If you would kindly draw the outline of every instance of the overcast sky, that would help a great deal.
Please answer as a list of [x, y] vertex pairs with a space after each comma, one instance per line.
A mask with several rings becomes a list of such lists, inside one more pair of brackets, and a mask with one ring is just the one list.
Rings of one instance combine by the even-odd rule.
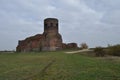
[[84, 42], [88, 44], [89, 47], [102, 46], [107, 46], [108, 44], [112, 44], [112, 45], [116, 44], [120, 44], [120, 0], [0, 0], [0, 50], [15, 50], [19, 40], [25, 39], [27, 37], [43, 33], [43, 20], [46, 18], [58, 18], [59, 20], [59, 31], [62, 36], [63, 40], [63, 42], [67, 43], [71, 42], [75, 42], [79, 44]]

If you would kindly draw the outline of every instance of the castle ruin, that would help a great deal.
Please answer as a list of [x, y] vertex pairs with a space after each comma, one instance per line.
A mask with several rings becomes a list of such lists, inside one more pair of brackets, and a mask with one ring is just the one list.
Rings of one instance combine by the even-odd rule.
[[54, 18], [48, 18], [44, 20], [44, 30], [43, 34], [38, 34], [34, 36], [29, 37], [24, 40], [19, 40], [18, 45], [16, 48], [16, 51], [19, 52], [23, 52], [38, 51], [50, 51], [61, 50], [62, 48], [62, 38], [60, 34], [59, 35], [58, 19]]

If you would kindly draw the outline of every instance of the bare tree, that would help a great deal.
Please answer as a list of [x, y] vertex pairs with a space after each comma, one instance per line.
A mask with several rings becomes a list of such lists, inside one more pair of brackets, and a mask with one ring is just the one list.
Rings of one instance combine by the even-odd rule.
[[85, 43], [80, 44], [81, 47], [79, 48], [84, 49], [88, 49], [88, 45]]

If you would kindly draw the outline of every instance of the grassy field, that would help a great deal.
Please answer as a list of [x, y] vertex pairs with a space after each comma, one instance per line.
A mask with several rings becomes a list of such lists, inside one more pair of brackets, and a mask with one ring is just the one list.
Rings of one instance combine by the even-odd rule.
[[76, 54], [66, 54], [62, 52], [42, 52], [38, 53], [18, 53], [4, 54], [0, 54], [0, 80], [120, 80], [120, 60], [102, 59], [103, 58], [89, 57], [84, 55]]

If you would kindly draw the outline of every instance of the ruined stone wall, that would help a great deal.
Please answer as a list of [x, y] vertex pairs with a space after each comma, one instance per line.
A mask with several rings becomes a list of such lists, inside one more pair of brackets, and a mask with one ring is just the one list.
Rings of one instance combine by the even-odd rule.
[[62, 43], [62, 48], [65, 49], [77, 49], [78, 47], [77, 43], [71, 43], [65, 44], [67, 43]]
[[41, 34], [37, 34], [37, 35], [30, 37], [29, 37], [24, 40], [19, 40], [18, 45], [16, 49], [18, 52], [23, 52], [36, 51], [36, 50], [39, 51], [40, 49], [40, 43], [42, 40], [42, 35]]
[[67, 46], [67, 48], [78, 48], [77, 43], [68, 43]]

